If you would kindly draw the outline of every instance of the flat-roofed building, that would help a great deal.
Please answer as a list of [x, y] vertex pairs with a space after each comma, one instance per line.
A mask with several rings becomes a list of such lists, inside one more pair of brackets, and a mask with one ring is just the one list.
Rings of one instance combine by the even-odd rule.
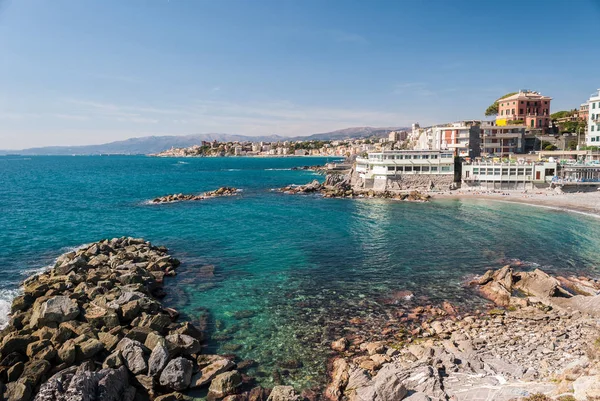
[[356, 157], [356, 171], [361, 181], [362, 188], [371, 188], [381, 190], [406, 189], [420, 187], [431, 187], [450, 186], [454, 181], [454, 156], [452, 151], [412, 150], [394, 150], [368, 153], [367, 157]]
[[461, 182], [468, 187], [479, 187], [487, 189], [531, 189], [535, 188], [548, 187], [557, 174], [557, 162], [525, 162], [521, 163], [501, 162], [489, 162], [484, 161], [480, 162], [462, 163]]
[[498, 157], [510, 156], [514, 154], [523, 153], [524, 147], [525, 125], [510, 125], [498, 126], [495, 121], [483, 121], [480, 127], [481, 131], [481, 156], [500, 156]]
[[593, 94], [590, 98], [588, 102], [589, 106], [589, 110], [586, 139], [586, 145], [591, 146], [600, 147], [600, 88], [597, 93]]

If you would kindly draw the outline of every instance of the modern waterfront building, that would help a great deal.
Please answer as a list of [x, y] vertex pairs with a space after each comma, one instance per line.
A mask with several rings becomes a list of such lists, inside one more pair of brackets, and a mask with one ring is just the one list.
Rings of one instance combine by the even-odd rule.
[[524, 138], [526, 129], [524, 125], [504, 125], [498, 126], [496, 121], [483, 121], [481, 124], [481, 155], [488, 156], [508, 157], [514, 154], [523, 153], [524, 149]]
[[499, 162], [481, 162], [462, 163], [461, 182], [468, 187], [479, 187], [487, 189], [530, 189], [549, 186], [557, 174], [557, 162], [525, 162], [521, 163]]
[[496, 126], [518, 125], [523, 124], [529, 129], [540, 129], [547, 130], [550, 126], [550, 105], [552, 98], [542, 95], [538, 92], [527, 90], [520, 90], [518, 93], [503, 99], [498, 99], [498, 114], [496, 118]]
[[360, 181], [359, 186], [381, 190], [392, 189], [398, 189], [433, 186], [450, 186], [454, 180], [454, 155], [452, 151], [419, 150], [394, 150], [369, 153], [366, 157], [356, 157], [356, 172]]
[[587, 126], [586, 143], [587, 146], [595, 146], [600, 147], [600, 89], [598, 89], [598, 93], [592, 94], [588, 102], [589, 108], [589, 113]]

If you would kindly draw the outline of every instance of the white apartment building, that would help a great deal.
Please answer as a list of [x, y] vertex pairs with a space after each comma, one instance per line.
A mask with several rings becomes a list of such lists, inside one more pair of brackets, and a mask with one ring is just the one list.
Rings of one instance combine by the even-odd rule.
[[588, 119], [586, 139], [586, 146], [596, 146], [600, 147], [600, 89], [598, 89], [598, 93], [592, 95], [588, 101], [589, 109], [588, 107], [589, 114]]
[[411, 139], [415, 142], [414, 150], [452, 150], [457, 156], [474, 158], [480, 156], [480, 136], [479, 121], [461, 121], [452, 123], [423, 128], [421, 128], [418, 123], [412, 125]]

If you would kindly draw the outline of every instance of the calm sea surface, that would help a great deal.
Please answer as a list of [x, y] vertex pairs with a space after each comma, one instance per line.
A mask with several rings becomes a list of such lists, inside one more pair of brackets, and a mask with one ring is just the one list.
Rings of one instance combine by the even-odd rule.
[[[555, 272], [600, 274], [600, 218], [510, 203], [470, 200], [444, 200], [425, 204], [378, 200], [325, 199], [315, 196], [291, 196], [271, 191], [275, 188], [323, 178], [310, 171], [292, 171], [291, 167], [324, 163], [325, 158], [214, 158], [184, 159], [113, 156], [108, 157], [0, 157], [0, 323], [5, 321], [9, 303], [23, 278], [51, 263], [58, 255], [81, 244], [117, 236], [143, 237], [158, 245], [165, 245], [182, 263], [178, 277], [167, 283], [167, 302], [195, 321], [206, 321], [212, 338], [207, 352], [231, 353], [259, 362], [251, 373], [267, 386], [277, 379], [301, 388], [323, 381], [328, 350], [327, 344], [336, 327], [347, 325], [348, 319], [386, 319], [390, 302], [401, 291], [412, 291], [417, 299], [433, 303], [445, 300], [467, 307], [478, 307], [484, 303], [463, 284], [470, 277], [514, 259]], [[212, 199], [200, 202], [148, 205], [148, 199], [171, 193], [197, 193], [228, 185], [243, 189], [241, 196]]]

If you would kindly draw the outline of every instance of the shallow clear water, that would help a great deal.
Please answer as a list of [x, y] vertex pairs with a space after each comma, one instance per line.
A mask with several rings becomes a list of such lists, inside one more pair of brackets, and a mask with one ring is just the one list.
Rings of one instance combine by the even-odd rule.
[[[446, 300], [468, 308], [481, 306], [484, 302], [463, 285], [467, 278], [514, 258], [555, 272], [581, 272], [597, 275], [600, 264], [600, 218], [516, 204], [471, 200], [444, 200], [425, 204], [380, 200], [353, 200], [285, 195], [270, 190], [293, 183], [300, 184], [321, 177], [310, 171], [290, 171], [289, 167], [323, 163], [323, 158], [234, 158], [162, 159], [142, 157], [113, 156], [109, 157], [0, 157], [0, 295], [7, 301], [27, 274], [51, 263], [54, 258], [71, 247], [109, 237], [126, 235], [144, 238], [166, 247], [183, 262], [178, 277], [169, 283], [166, 301], [197, 322], [207, 315], [208, 329], [213, 336], [207, 351], [230, 353], [259, 362], [250, 372], [265, 384], [272, 384], [275, 370], [283, 382], [304, 387], [323, 381], [328, 350], [327, 343], [339, 333], [365, 334], [365, 327], [396, 319], [395, 309], [404, 302], [398, 291], [410, 290], [415, 294], [414, 301], [436, 303]], [[201, 202], [149, 205], [146, 201], [162, 194], [203, 192], [222, 186], [243, 188], [241, 196], [211, 199]], [[8, 302], [0, 303], [0, 319], [5, 317]], [[207, 267], [214, 266], [214, 276]]]

